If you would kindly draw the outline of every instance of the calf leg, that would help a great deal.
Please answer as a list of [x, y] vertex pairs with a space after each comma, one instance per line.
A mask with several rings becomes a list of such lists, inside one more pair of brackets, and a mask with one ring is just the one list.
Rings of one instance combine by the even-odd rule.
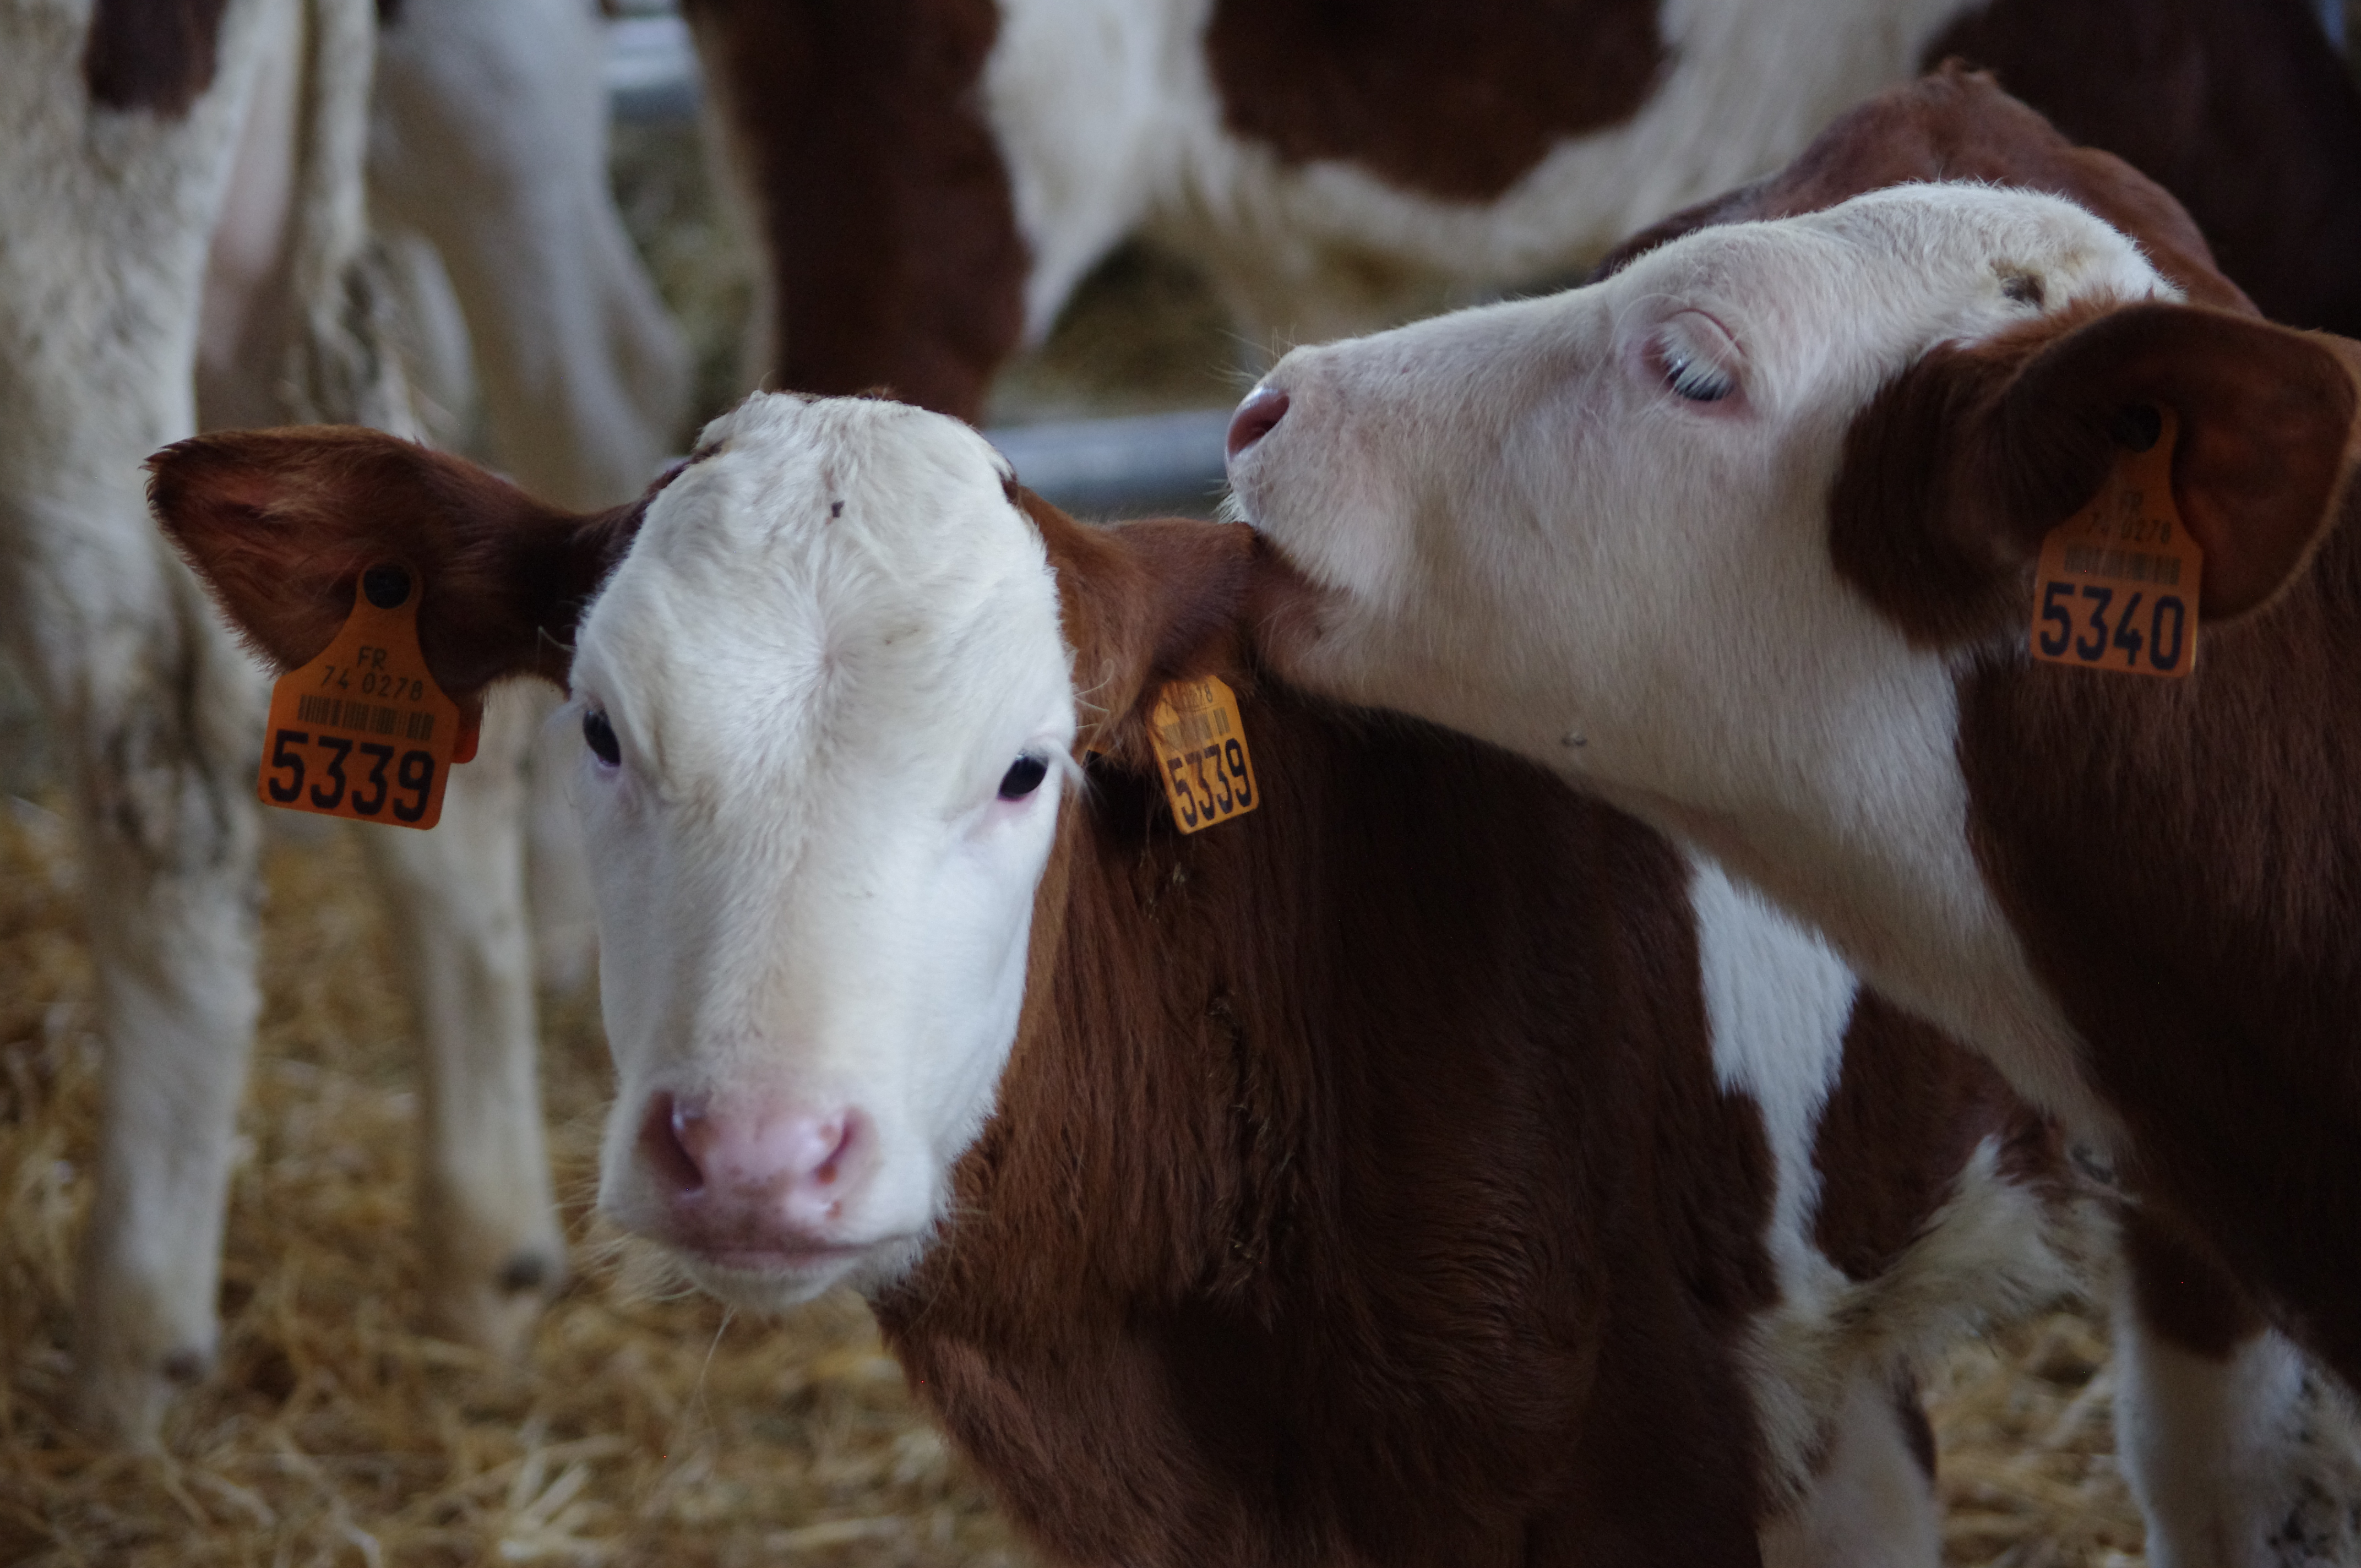
[[82, 857], [104, 1060], [95, 1181], [78, 1274], [77, 1420], [97, 1437], [140, 1445], [152, 1442], [170, 1390], [202, 1376], [214, 1360], [220, 1247], [236, 1114], [256, 1016], [256, 810], [251, 800], [254, 674], [173, 561], [124, 559], [104, 587], [108, 605], [29, 607], [11, 591], [12, 652], [40, 688], [63, 749]]
[[256, 810], [250, 794], [258, 719], [254, 673], [146, 517], [140, 461], [192, 426], [191, 369], [206, 247], [261, 67], [297, 23], [291, 0], [234, 0], [222, 13], [211, 82], [181, 110], [98, 101], [84, 88], [87, 7], [0, 0], [0, 222], [9, 238], [0, 245], [0, 628], [57, 737], [82, 855], [103, 1047], [103, 1102], [92, 1202], [80, 1264], [75, 1402], [80, 1420], [104, 1439], [151, 1442], [170, 1387], [201, 1373], [214, 1354], [219, 1243], [236, 1107], [254, 1021]]
[[2119, 1462], [2147, 1521], [2147, 1560], [2158, 1568], [2280, 1568], [2361, 1562], [2361, 1438], [2346, 1397], [2288, 1340], [2268, 1327], [2235, 1283], [2211, 1258], [2136, 1212], [2125, 1223], [2128, 1266], [2115, 1309], [2116, 1425]]
[[522, 861], [523, 763], [533, 729], [528, 706], [505, 694], [489, 707], [478, 759], [452, 773], [441, 821], [431, 833], [370, 826], [359, 829], [385, 889], [425, 1055], [419, 1207], [432, 1326], [447, 1336], [502, 1356], [518, 1352], [541, 1307], [566, 1274], [564, 1241], [556, 1223], [537, 1091], [532, 964], [523, 916]]
[[558, 504], [596, 509], [626, 499], [647, 483], [671, 444], [686, 399], [686, 354], [623, 229], [606, 184], [606, 102], [599, 71], [601, 39], [588, 0], [408, 0], [380, 48], [371, 185], [385, 214], [431, 239], [440, 252], [475, 345], [490, 433], [501, 461], [526, 489]]
[[1914, 1387], [1894, 1387], [1886, 1379], [1863, 1371], [1851, 1379], [1829, 1437], [1828, 1451], [1814, 1473], [1806, 1494], [1786, 1515], [1763, 1530], [1764, 1568], [1893, 1568], [1919, 1563], [1930, 1568], [1941, 1562], [1939, 1511], [1935, 1495], [1933, 1439]]

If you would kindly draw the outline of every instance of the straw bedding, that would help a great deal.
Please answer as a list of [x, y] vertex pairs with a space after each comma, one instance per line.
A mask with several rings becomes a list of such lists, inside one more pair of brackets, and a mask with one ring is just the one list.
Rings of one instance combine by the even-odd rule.
[[[137, 1565], [550, 1563], [994, 1565], [1029, 1563], [977, 1481], [920, 1419], [858, 1301], [832, 1298], [776, 1322], [736, 1321], [702, 1298], [650, 1296], [594, 1248], [587, 1201], [608, 1072], [593, 1008], [580, 1002], [554, 1005], [545, 1027], [545, 1088], [579, 1277], [544, 1321], [528, 1366], [508, 1369], [417, 1333], [419, 1283], [408, 1201], [415, 1096], [404, 1051], [405, 1003], [387, 983], [387, 948], [352, 841], [337, 831], [269, 851], [264, 1011], [229, 1217], [220, 1368], [171, 1415], [166, 1458], [110, 1456], [79, 1445], [62, 1424], [73, 1255], [94, 1143], [94, 1021], [67, 833], [53, 811], [10, 798], [0, 808], [0, 1563]], [[2063, 1314], [1953, 1356], [1936, 1389], [1951, 1561], [2033, 1567], [2139, 1563], [2140, 1527], [2111, 1464], [2104, 1338], [2098, 1322]]]

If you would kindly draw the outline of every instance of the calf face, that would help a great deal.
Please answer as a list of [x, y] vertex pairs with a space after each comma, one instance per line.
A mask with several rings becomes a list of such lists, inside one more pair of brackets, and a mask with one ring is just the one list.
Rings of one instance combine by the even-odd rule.
[[[1797, 716], [1803, 691], [1820, 694], [1819, 723], [1866, 716], [1895, 667], [1939, 664], [1828, 569], [1828, 495], [1855, 412], [1937, 345], [1988, 340], [2099, 302], [2162, 296], [2168, 290], [2128, 241], [2068, 203], [1979, 188], [1928, 186], [1877, 193], [1809, 217], [1706, 230], [1649, 253], [1602, 283], [1555, 296], [1461, 313], [1383, 334], [1289, 355], [1240, 411], [1230, 469], [1238, 507], [1317, 588], [1316, 607], [1279, 645], [1285, 666], [1312, 685], [1470, 729], [1620, 791], [1658, 792], [1711, 810], [1778, 784], [1779, 761], [1734, 749], [1761, 715]], [[1792, 742], [1784, 725], [1759, 739], [1771, 751]]]
[[[987, 1116], [1022, 999], [1032, 894], [1048, 854], [1077, 719], [1053, 581], [1040, 540], [1008, 498], [1005, 466], [971, 432], [889, 405], [763, 400], [708, 430], [706, 452], [668, 488], [582, 625], [572, 676], [587, 739], [579, 797], [598, 892], [609, 1031], [622, 1081], [602, 1161], [601, 1204], [628, 1227], [681, 1247], [708, 1287], [740, 1300], [775, 1302], [907, 1260], [939, 1213], [945, 1172]], [[891, 467], [867, 460], [870, 426], [911, 422]]]
[[[602, 1153], [600, 1205], [626, 1228], [668, 1245], [715, 1293], [753, 1307], [785, 1305], [842, 1279], [875, 1287], [913, 1263], [948, 1201], [950, 1170], [988, 1117], [1027, 988], [1029, 929], [1082, 718], [1108, 749], [1168, 644], [1193, 645], [1213, 627], [1243, 576], [1244, 530], [1135, 528], [1119, 545], [1038, 507], [972, 430], [897, 404], [759, 397], [708, 428], [699, 452], [636, 506], [583, 517], [547, 509], [467, 465], [366, 431], [258, 433], [188, 442], [158, 459], [158, 513], [262, 652], [282, 666], [302, 663], [331, 637], [362, 569], [387, 557], [408, 562], [421, 577], [421, 647], [447, 690], [469, 703], [487, 681], [526, 672], [571, 682], [584, 743], [576, 786], [599, 908], [605, 1019], [620, 1080]], [[1092, 565], [1061, 583], [1050, 566], [1051, 536], [1063, 563]]]

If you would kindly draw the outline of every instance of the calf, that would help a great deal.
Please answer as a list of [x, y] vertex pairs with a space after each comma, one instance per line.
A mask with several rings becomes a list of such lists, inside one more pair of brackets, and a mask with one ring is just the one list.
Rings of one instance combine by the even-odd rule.
[[[2264, 323], [2201, 269], [2185, 226], [2153, 232], [2156, 258], [2079, 206], [2026, 192], [1935, 183], [1862, 194], [1803, 216], [1705, 228], [1641, 255], [1596, 286], [1289, 356], [1241, 411], [1231, 439], [1238, 505], [1302, 576], [1268, 605], [1279, 665], [1317, 689], [1399, 707], [1510, 745], [1675, 832], [1823, 930], [1874, 982], [1986, 1051], [2018, 1089], [2095, 1140], [2146, 1205], [2156, 1255], [2141, 1304], [2203, 1354], [2169, 1373], [2197, 1407], [2232, 1383], [2303, 1420], [2288, 1365], [2239, 1310], [2189, 1310], [2179, 1283], [2226, 1266], [2350, 1383], [2359, 1376], [2360, 1102], [2345, 1027], [2361, 1000], [2352, 952], [2361, 722], [2341, 697], [2361, 575], [2349, 514], [2360, 347]], [[2169, 414], [2172, 509], [2202, 551], [2203, 650], [2181, 681], [2064, 668], [2029, 659], [2033, 565], [2046, 533], [2084, 507], [2129, 447], [2150, 444]], [[1811, 209], [1845, 195], [1844, 160], [1824, 153], [1720, 215]]]
[[[78, 1283], [76, 1413], [97, 1436], [151, 1442], [169, 1392], [202, 1374], [213, 1349], [220, 1236], [243, 1074], [255, 1017], [257, 674], [146, 519], [141, 458], [203, 420], [346, 417], [409, 429], [409, 398], [382, 332], [387, 299], [363, 223], [362, 170], [378, 16], [366, 0], [240, 0], [172, 6], [131, 0], [0, 0], [0, 635], [55, 730], [85, 866], [104, 1066], [100, 1139]], [[420, 1196], [433, 1326], [490, 1352], [511, 1352], [564, 1268], [533, 1088], [533, 1002], [521, 895], [522, 713], [496, 711], [480, 758], [453, 783], [445, 833], [368, 832], [424, 1043]], [[395, 44], [401, 96], [385, 119], [411, 135], [381, 170], [431, 159], [420, 137], [460, 112], [432, 79], [455, 49], [446, 9], [422, 1]], [[577, 163], [533, 188], [534, 256], [565, 250], [598, 175]], [[608, 352], [603, 338], [552, 339], [513, 312], [500, 338], [574, 382]], [[662, 436], [609, 416], [569, 447], [625, 467], [661, 450]], [[577, 261], [547, 295], [601, 281], [630, 303], [611, 247]], [[551, 54], [548, 36], [486, 49], [481, 27], [464, 40], [472, 64]], [[558, 93], [546, 70], [502, 106], [529, 126]], [[510, 458], [548, 477], [567, 456], [528, 443]], [[473, 214], [516, 214], [528, 180]], [[630, 491], [609, 467], [586, 486]]]
[[[202, 437], [159, 458], [159, 515], [261, 650], [291, 663], [332, 636], [365, 566], [398, 557], [421, 574], [426, 656], [455, 696], [524, 671], [572, 681], [586, 744], [579, 784], [602, 916], [603, 997], [621, 1080], [602, 1157], [601, 1206], [730, 1302], [775, 1310], [843, 1280], [864, 1288], [920, 1394], [1058, 1561], [1156, 1563], [1905, 1563], [1938, 1557], [1910, 1370], [1949, 1334], [2067, 1288], [2092, 1223], [2043, 1125], [1942, 1036], [1856, 984], [1825, 950], [1712, 868], [1504, 754], [1264, 682], [1233, 629], [1253, 546], [1242, 529], [1169, 523], [1093, 532], [1030, 498], [981, 439], [948, 420], [887, 403], [766, 397], [716, 422], [689, 463], [639, 507], [588, 517], [550, 510], [456, 461], [361, 431]], [[1168, 682], [1213, 674], [1240, 691], [1254, 809], [1185, 838], [1160, 804], [1148, 712]]]
[[1202, 266], [1252, 342], [1315, 341], [1587, 266], [1636, 227], [1784, 163], [1840, 111], [1955, 54], [1989, 68], [2080, 140], [2120, 153], [2185, 201], [2236, 279], [2275, 319], [2361, 334], [2361, 98], [2304, 0], [1400, 0], [1344, 7], [1316, 0], [685, 0], [739, 188], [770, 268], [767, 385], [846, 394], [884, 385], [910, 400], [974, 420], [994, 369], [1026, 339], [1043, 334], [1082, 275], [1124, 236], [1137, 232]]

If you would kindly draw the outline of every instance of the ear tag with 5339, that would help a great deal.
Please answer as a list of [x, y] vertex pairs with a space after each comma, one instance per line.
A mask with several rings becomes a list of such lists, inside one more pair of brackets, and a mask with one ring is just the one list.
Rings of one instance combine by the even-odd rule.
[[1149, 735], [1174, 820], [1183, 833], [1192, 833], [1253, 810], [1259, 800], [1235, 695], [1221, 679], [1210, 677], [1170, 683], [1160, 693], [1149, 714]]
[[2126, 411], [2134, 435], [2146, 433], [2140, 415], [2153, 412], [2161, 426], [2145, 449], [2123, 451], [2098, 494], [2085, 508], [2045, 536], [2037, 573], [2030, 650], [2035, 659], [2097, 670], [2174, 678], [2186, 676], [2196, 660], [2202, 552], [2179, 518], [2170, 484], [2177, 421], [2171, 411]]
[[443, 692], [429, 671], [419, 645], [416, 622], [420, 595], [415, 574], [396, 564], [380, 564], [359, 575], [352, 613], [327, 650], [276, 682], [270, 703], [258, 795], [266, 804], [322, 815], [426, 829], [437, 824], [451, 766], [474, 756], [478, 726]]

